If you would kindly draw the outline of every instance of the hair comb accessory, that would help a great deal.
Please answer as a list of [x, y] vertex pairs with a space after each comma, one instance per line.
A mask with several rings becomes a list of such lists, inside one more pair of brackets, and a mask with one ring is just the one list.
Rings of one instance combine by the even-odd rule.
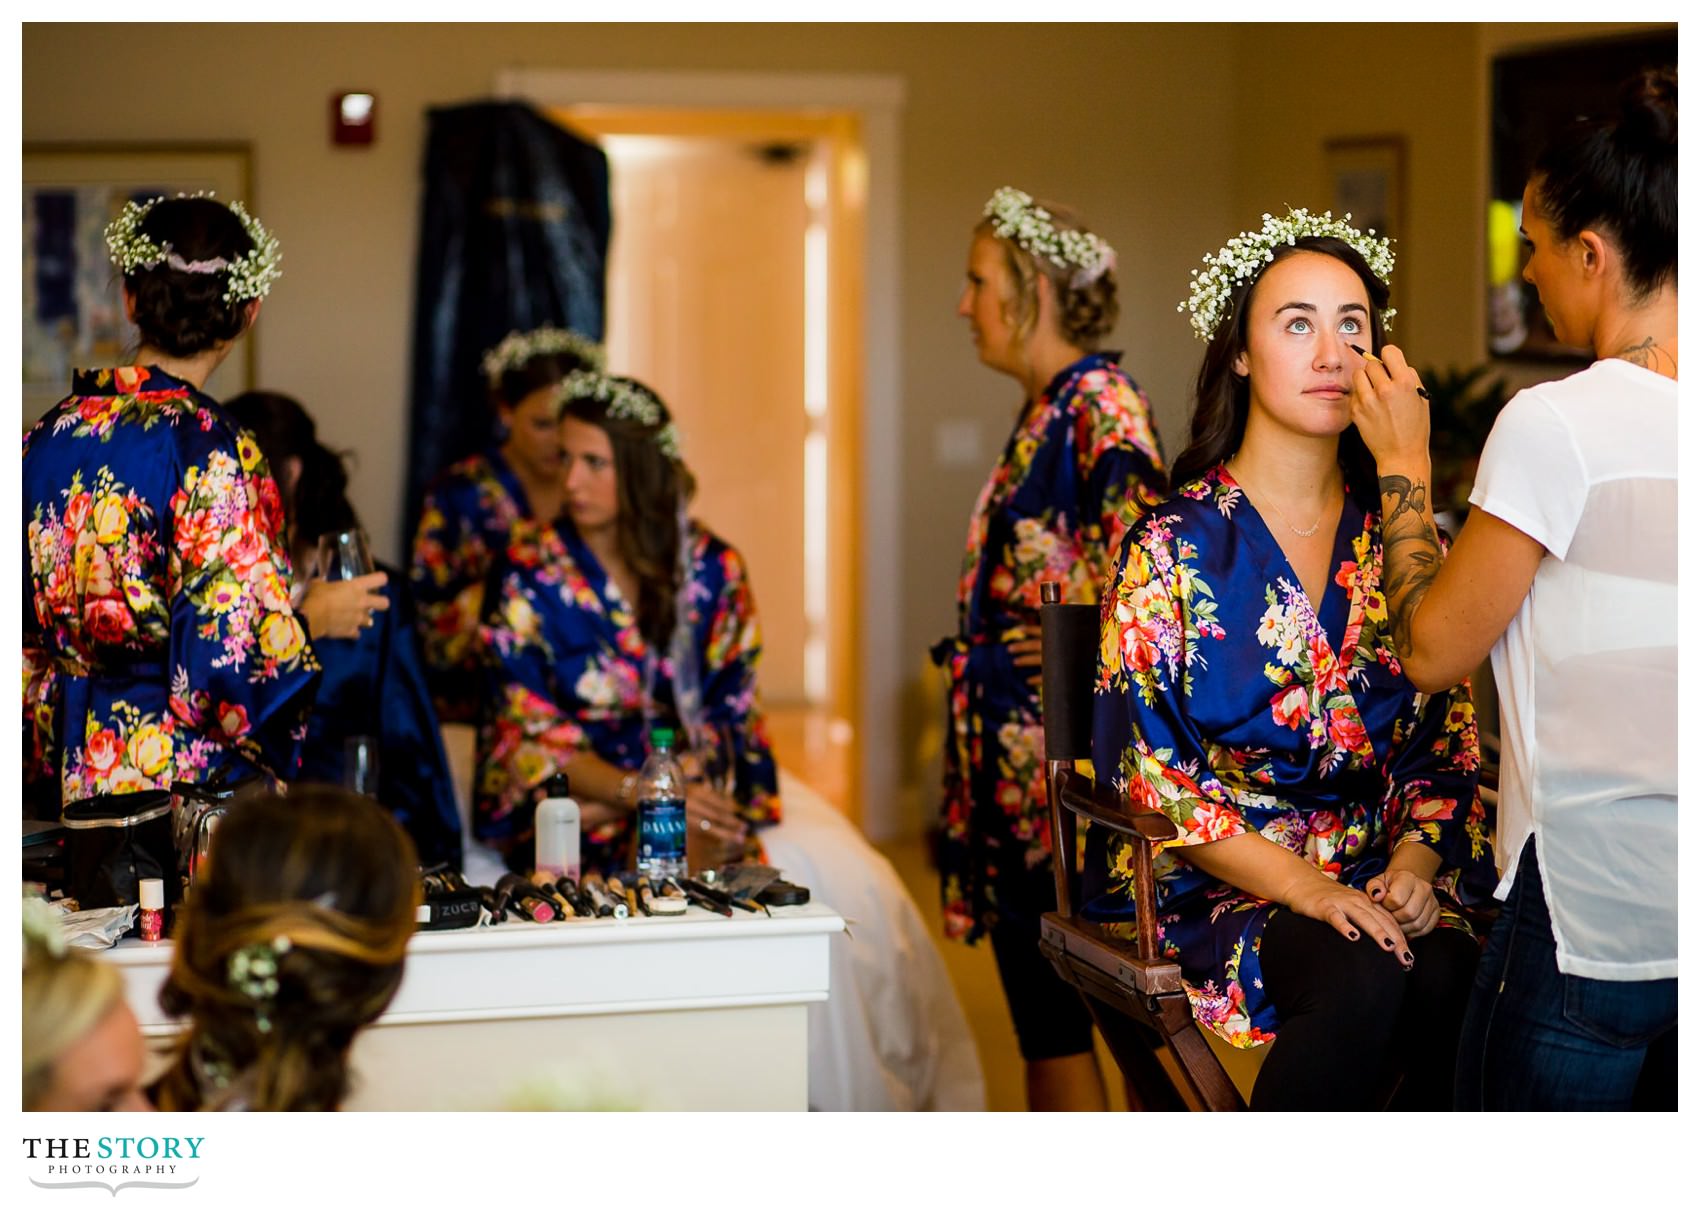
[[1116, 252], [1106, 241], [1091, 232], [1076, 230], [1059, 230], [1051, 213], [1037, 204], [1031, 195], [1006, 185], [996, 190], [983, 208], [983, 215], [992, 220], [992, 232], [1001, 239], [1010, 239], [1030, 254], [1043, 257], [1060, 266], [1077, 268], [1070, 280], [1071, 289], [1081, 289], [1116, 267]]
[[678, 462], [681, 454], [677, 429], [671, 421], [662, 424], [662, 411], [659, 402], [644, 390], [598, 371], [582, 370], [568, 375], [561, 383], [557, 398], [558, 404], [563, 405], [577, 399], [592, 399], [605, 404], [608, 416], [637, 423], [655, 430], [654, 439], [657, 445], [668, 458]]
[[[1372, 272], [1384, 283], [1389, 283], [1395, 260], [1390, 237], [1377, 237], [1373, 228], [1364, 233], [1350, 224], [1350, 212], [1337, 221], [1328, 210], [1318, 217], [1301, 207], [1278, 219], [1265, 212], [1260, 230], [1242, 232], [1216, 252], [1203, 257], [1204, 271], [1193, 270], [1190, 298], [1176, 306], [1178, 311], [1191, 311], [1191, 325], [1200, 340], [1210, 341], [1222, 321], [1228, 317], [1233, 290], [1256, 277], [1274, 258], [1276, 248], [1309, 237], [1332, 237], [1347, 243], [1363, 257]], [[1382, 311], [1383, 326], [1389, 326], [1396, 309]]]
[[[242, 225], [253, 245], [252, 250], [230, 262], [223, 258], [188, 262], [172, 251], [169, 244], [159, 245], [141, 231], [143, 222], [156, 204], [167, 200], [161, 195], [138, 204], [133, 198], [105, 229], [104, 236], [113, 265], [124, 275], [166, 264], [169, 268], [190, 274], [226, 272], [227, 281], [223, 299], [227, 303], [264, 297], [281, 274], [280, 244], [238, 200], [224, 204]], [[181, 192], [174, 197], [216, 199], [213, 191], [203, 190], [190, 194]]]
[[546, 326], [525, 332], [512, 331], [482, 357], [481, 368], [491, 386], [496, 387], [505, 373], [522, 368], [533, 358], [544, 355], [566, 354], [596, 370], [602, 370], [606, 363], [605, 349], [590, 338], [571, 330]]

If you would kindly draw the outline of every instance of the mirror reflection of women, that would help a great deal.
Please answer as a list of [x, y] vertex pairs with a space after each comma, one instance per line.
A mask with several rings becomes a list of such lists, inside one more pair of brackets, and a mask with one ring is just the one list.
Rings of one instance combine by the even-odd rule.
[[579, 371], [557, 388], [564, 510], [553, 526], [538, 526], [510, 546], [508, 563], [493, 569], [480, 644], [490, 665], [489, 698], [478, 743], [474, 828], [477, 835], [506, 852], [510, 866], [528, 871], [532, 842], [530, 812], [538, 788], [556, 771], [565, 771], [583, 810], [586, 864], [625, 866], [629, 856], [639, 768], [646, 757], [650, 724], [679, 728], [679, 748], [693, 752], [713, 781], [689, 784], [686, 815], [695, 848], [725, 855], [759, 850], [751, 828], [778, 819], [777, 773], [758, 697], [755, 670], [761, 644], [752, 589], [739, 553], [685, 513], [694, 486], [665, 406], [651, 390], [631, 379]]
[[1112, 353], [1097, 350], [1117, 318], [1114, 251], [1061, 209], [1005, 187], [994, 194], [973, 234], [958, 314], [968, 320], [980, 361], [1019, 383], [1024, 394], [1008, 441], [974, 508], [958, 591], [958, 632], [933, 649], [949, 680], [940, 862], [946, 933], [973, 941], [989, 933], [1025, 1063], [1029, 1106], [1035, 1109], [1102, 1109], [1108, 1100], [1092, 1049], [1091, 1018], [1077, 995], [1038, 953], [1040, 915], [1055, 908], [1036, 679], [1039, 662], [1038, 614], [1041, 579], [1061, 581], [1066, 601], [1095, 602], [1123, 532], [1164, 486], [1160, 451], [1146, 399]]
[[1674, 1106], [1677, 991], [1676, 456], [1678, 348], [1676, 78], [1667, 70], [1644, 72], [1630, 82], [1617, 117], [1579, 122], [1539, 155], [1524, 193], [1521, 226], [1530, 251], [1525, 271], [1562, 343], [1590, 348], [1598, 361], [1562, 381], [1522, 390], [1502, 411], [1484, 449], [1465, 526], [1444, 564], [1433, 526], [1428, 412], [1402, 356], [1359, 372], [1354, 416], [1376, 460], [1383, 502], [1388, 598], [1399, 655], [1415, 685], [1431, 689], [1491, 658], [1500, 697], [1504, 751], [1497, 844], [1505, 906], [1482, 959], [1459, 1065], [1457, 1098], [1464, 1109], [1613, 1109]]
[[[128, 205], [106, 231], [130, 316], [141, 336], [134, 365], [76, 371], [71, 393], [25, 436], [22, 474], [27, 556], [24, 674], [28, 774], [41, 817], [58, 818], [61, 802], [259, 772], [286, 779], [296, 763], [297, 737], [319, 672], [301, 616], [313, 619], [312, 603], [297, 612], [290, 602], [291, 568], [280, 539], [281, 513], [258, 448], [201, 388], [255, 321], [280, 268], [276, 240], [238, 204], [181, 196]], [[352, 583], [329, 594], [334, 619], [364, 618], [366, 584]]]
[[418, 626], [433, 698], [444, 722], [476, 722], [481, 683], [480, 662], [475, 645], [485, 579], [494, 560], [500, 558], [517, 526], [528, 520], [547, 521], [557, 516], [563, 503], [556, 398], [559, 382], [573, 370], [602, 368], [604, 353], [598, 344], [570, 330], [547, 327], [509, 335], [485, 355], [483, 366], [499, 437], [490, 447], [449, 467], [426, 492], [412, 549], [410, 581], [418, 609]]
[[1372, 1109], [1401, 1074], [1397, 1105], [1415, 1110], [1451, 1107], [1450, 1075], [1478, 948], [1462, 905], [1484, 898], [1492, 880], [1485, 811], [1477, 794], [1478, 738], [1467, 684], [1422, 697], [1400, 672], [1379, 572], [1373, 469], [1351, 423], [1354, 346], [1381, 347], [1393, 258], [1388, 244], [1329, 217], [1295, 211], [1240, 236], [1207, 261], [1188, 302], [1195, 332], [1206, 340], [1188, 446], [1174, 462], [1175, 493], [1141, 520], [1123, 550], [1106, 603], [1093, 727], [1096, 776], [1174, 821], [1181, 835], [1156, 855], [1157, 923], [1134, 923], [1129, 848], [1143, 843], [1089, 829], [1082, 912], [1160, 935], [1163, 953], [1179, 961], [1196, 1022], [1235, 1047], [1269, 1046], [1250, 1098], [1252, 1109]]

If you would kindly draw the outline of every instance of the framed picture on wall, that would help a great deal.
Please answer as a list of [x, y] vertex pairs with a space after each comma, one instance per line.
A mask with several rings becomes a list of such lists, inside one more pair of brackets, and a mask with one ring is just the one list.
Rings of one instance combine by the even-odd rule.
[[[22, 159], [23, 229], [23, 421], [28, 426], [68, 392], [73, 368], [120, 364], [133, 353], [137, 333], [125, 318], [120, 276], [110, 262], [103, 231], [129, 200], [209, 190], [222, 199], [252, 202], [249, 148], [245, 145], [105, 145], [25, 144]], [[252, 337], [242, 339], [206, 386], [213, 398], [226, 398], [252, 386]]]
[[[1405, 237], [1405, 141], [1399, 136], [1372, 136], [1328, 140], [1323, 147], [1327, 184], [1326, 195], [1336, 218], [1350, 213], [1354, 227], [1399, 240]], [[1396, 253], [1406, 251], [1396, 246]]]

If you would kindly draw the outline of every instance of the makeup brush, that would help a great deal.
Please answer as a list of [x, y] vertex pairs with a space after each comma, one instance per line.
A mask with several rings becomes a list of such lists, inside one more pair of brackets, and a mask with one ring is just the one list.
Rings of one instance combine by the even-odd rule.
[[[1381, 358], [1352, 343], [1347, 343], [1348, 347], [1352, 349], [1362, 357], [1386, 368], [1386, 365]], [[1416, 389], [1419, 396], [1426, 401], [1430, 399], [1428, 392], [1420, 386]]]

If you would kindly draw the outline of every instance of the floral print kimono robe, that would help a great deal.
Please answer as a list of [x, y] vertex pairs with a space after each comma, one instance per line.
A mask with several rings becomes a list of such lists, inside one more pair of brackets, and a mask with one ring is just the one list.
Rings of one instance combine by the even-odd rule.
[[76, 372], [71, 395], [50, 410], [24, 438], [22, 480], [26, 538], [23, 573], [23, 689], [27, 777], [57, 777], [61, 802], [260, 772], [290, 778], [320, 669], [290, 602], [291, 571], [282, 535], [281, 500], [255, 443], [212, 399], [152, 366]]
[[412, 549], [410, 577], [428, 683], [438, 714], [444, 722], [476, 722], [482, 686], [481, 661], [476, 647], [486, 578], [494, 562], [503, 559], [516, 526], [530, 519], [532, 511], [518, 477], [499, 450], [494, 447], [450, 466], [426, 493]]
[[[1348, 497], [1337, 532], [1326, 593], [1318, 605], [1309, 601], [1278, 543], [1226, 469], [1219, 466], [1153, 510], [1128, 539], [1105, 601], [1094, 715], [1094, 767], [1098, 777], [1171, 818], [1182, 832], [1156, 854], [1158, 929], [1164, 954], [1179, 960], [1196, 1020], [1238, 1048], [1273, 1040], [1277, 1024], [1258, 958], [1264, 926], [1280, 908], [1218, 881], [1186, 861], [1186, 847], [1256, 831], [1355, 888], [1384, 870], [1393, 848], [1410, 840], [1439, 852], [1440, 929], [1470, 929], [1458, 909], [1490, 897], [1494, 879], [1486, 813], [1477, 792], [1479, 748], [1468, 683], [1436, 696], [1421, 695], [1405, 680], [1392, 647], [1381, 585], [1380, 520]], [[1083, 875], [1084, 912], [1092, 918], [1128, 921], [1132, 916], [1131, 841], [1091, 827]]]
[[[634, 608], [567, 522], [554, 526], [527, 525], [515, 539], [508, 563], [492, 576], [493, 597], [480, 630], [492, 697], [479, 732], [474, 824], [475, 835], [502, 848], [529, 831], [535, 790], [577, 753], [588, 750], [615, 766], [635, 771], [647, 757], [650, 724], [678, 726], [671, 657], [654, 649], [641, 633]], [[777, 771], [757, 694], [755, 668], [761, 645], [754, 600], [741, 557], [735, 549], [697, 524], [692, 525], [691, 623], [706, 735], [700, 743], [723, 757], [732, 769], [733, 791], [747, 821], [757, 826], [780, 819]], [[585, 859], [588, 866], [625, 865], [631, 842], [631, 819], [585, 835]], [[681, 730], [681, 750], [690, 743]]]
[[948, 727], [944, 749], [943, 831], [939, 851], [946, 934], [975, 940], [1000, 915], [1033, 923], [1051, 904], [1050, 849], [1038, 693], [1027, 680], [1037, 669], [1016, 669], [1005, 646], [1011, 630], [1025, 625], [1037, 637], [1041, 581], [1060, 580], [1065, 602], [1097, 601], [1123, 533], [1162, 490], [1162, 458], [1146, 398], [1109, 353], [1094, 353], [1065, 368], [1023, 412], [981, 493], [971, 520], [958, 594], [958, 633], [934, 646], [933, 657], [948, 673]]

